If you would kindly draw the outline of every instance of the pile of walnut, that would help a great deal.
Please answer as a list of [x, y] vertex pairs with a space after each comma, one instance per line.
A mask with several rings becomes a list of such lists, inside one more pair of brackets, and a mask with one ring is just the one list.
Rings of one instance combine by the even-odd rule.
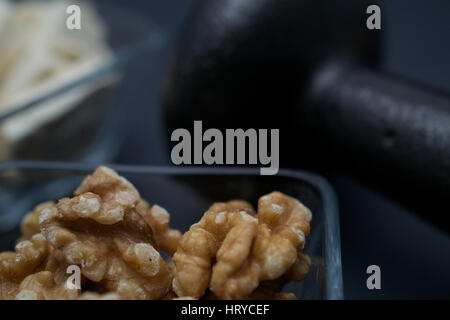
[[[18, 241], [14, 252], [0, 252], [0, 299], [219, 299], [296, 299], [293, 294], [281, 292], [282, 287], [291, 280], [300, 281], [307, 275], [310, 265], [310, 259], [301, 252], [310, 229], [311, 212], [297, 200], [276, 191], [259, 199], [257, 213], [248, 202], [234, 201], [213, 204], [198, 223], [194, 224], [184, 235], [169, 227], [169, 213], [157, 205], [150, 206], [142, 199], [132, 184], [109, 168], [99, 167], [92, 175], [87, 176], [75, 192], [73, 198], [63, 198], [56, 203], [50, 202], [41, 204], [25, 217], [22, 223], [22, 236]], [[67, 268], [71, 265], [79, 266], [81, 274], [81, 290], [67, 286]], [[161, 257], [159, 249], [167, 252], [171, 257], [167, 262]]]

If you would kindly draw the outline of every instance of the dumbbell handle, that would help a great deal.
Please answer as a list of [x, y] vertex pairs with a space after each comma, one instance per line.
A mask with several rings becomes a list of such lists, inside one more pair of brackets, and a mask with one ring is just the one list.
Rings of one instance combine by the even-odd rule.
[[[367, 66], [375, 66], [377, 61], [378, 32], [366, 28], [366, 9], [373, 1], [288, 0], [284, 1], [262, 0], [205, 0], [200, 3], [187, 24], [170, 68], [166, 84], [165, 106], [169, 127], [176, 128], [191, 124], [193, 120], [204, 119], [210, 127], [223, 128], [255, 127], [262, 128], [280, 128], [280, 162], [282, 166], [297, 166], [326, 173], [337, 168], [336, 156], [358, 177], [363, 176], [375, 186], [417, 210], [422, 205], [428, 209], [428, 204], [446, 205], [449, 213], [450, 203], [447, 199], [450, 187], [450, 99], [444, 95], [399, 79], [380, 75], [356, 65], [356, 61]], [[443, 216], [442, 209], [433, 211], [438, 216]], [[334, 63], [325, 63], [337, 57]], [[331, 158], [329, 150], [335, 151]], [[342, 56], [351, 57], [344, 61]], [[431, 213], [425, 213], [432, 220]]]
[[363, 171], [383, 184], [381, 188], [404, 188], [396, 193], [405, 195], [409, 193], [409, 201], [414, 195], [421, 196], [428, 201], [444, 200], [450, 194], [450, 97], [419, 85], [400, 79], [379, 74], [367, 68], [341, 62], [327, 64], [317, 72], [308, 91], [307, 101], [299, 112], [305, 124], [313, 130], [320, 130], [319, 134], [337, 151], [348, 164]]

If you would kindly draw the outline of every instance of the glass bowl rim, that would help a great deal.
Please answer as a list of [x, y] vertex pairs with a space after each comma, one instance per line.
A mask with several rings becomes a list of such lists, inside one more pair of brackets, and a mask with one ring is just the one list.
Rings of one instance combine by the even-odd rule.
[[[323, 203], [324, 221], [323, 241], [325, 246], [324, 257], [326, 264], [325, 278], [326, 278], [325, 298], [330, 300], [343, 299], [344, 295], [341, 254], [339, 217], [337, 196], [333, 188], [327, 180], [321, 176], [315, 173], [294, 169], [288, 169], [280, 168], [277, 176], [306, 181], [319, 191]], [[244, 175], [256, 176], [260, 175], [260, 169], [247, 167], [213, 167], [197, 166], [183, 167], [146, 165], [116, 164], [68, 162], [38, 161], [11, 161], [0, 163], [0, 173], [10, 170], [31, 170], [54, 171], [64, 171], [84, 173], [91, 172], [100, 165], [106, 166], [115, 170], [122, 174], [145, 174], [169, 176], [178, 175], [208, 175], [212, 176], [219, 175], [237, 175], [246, 176]]]

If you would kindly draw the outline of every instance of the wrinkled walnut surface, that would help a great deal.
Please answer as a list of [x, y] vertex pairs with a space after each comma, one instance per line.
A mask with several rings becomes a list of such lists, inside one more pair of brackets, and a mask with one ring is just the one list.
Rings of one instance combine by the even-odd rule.
[[298, 255], [305, 243], [305, 237], [309, 234], [310, 228], [311, 212], [297, 200], [278, 192], [274, 192], [260, 198], [258, 202], [258, 210], [256, 214], [250, 204], [240, 201], [232, 201], [225, 203], [216, 203], [206, 212], [200, 221], [192, 226], [188, 232], [183, 235], [177, 250], [173, 257], [174, 265], [173, 291], [180, 296], [191, 296], [197, 298], [202, 297], [208, 287], [217, 297], [224, 299], [241, 299], [250, 295], [262, 281], [278, 279], [295, 267], [296, 278], [303, 278], [309, 268], [309, 263], [304, 263], [303, 255]]
[[[160, 299], [169, 293], [172, 279], [171, 271], [159, 252], [159, 242], [169, 249], [174, 250], [181, 235], [168, 227], [169, 215], [163, 208], [165, 214], [164, 221], [154, 218], [151, 225], [146, 218], [152, 211], [140, 197], [136, 189], [125, 179], [112, 170], [105, 167], [99, 167], [94, 173], [84, 179], [72, 198], [63, 198], [56, 203], [48, 202], [38, 206], [23, 219], [21, 236], [14, 252], [5, 252], [0, 254], [1, 299], [71, 299], [80, 298], [84, 299], [117, 297], [131, 299]], [[65, 288], [66, 269], [70, 265], [76, 265], [80, 268], [83, 283], [89, 287], [90, 292], [84, 292], [80, 297], [80, 290]]]
[[[259, 198], [257, 212], [248, 202], [237, 200], [213, 204], [205, 213], [199, 222], [194, 224], [184, 235], [169, 226], [170, 214], [163, 208], [155, 204], [151, 206], [142, 198], [131, 183], [109, 168], [99, 166], [92, 175], [87, 176], [74, 193], [74, 197], [60, 199], [57, 203], [47, 202], [38, 206], [24, 217], [21, 226], [22, 235], [17, 241], [14, 252], [0, 252], [0, 299], [73, 299], [94, 300], [129, 299], [295, 299], [295, 295], [281, 292], [284, 285], [290, 281], [300, 281], [307, 275], [311, 263], [308, 257], [301, 252], [310, 229], [311, 212], [297, 200], [279, 192], [274, 192]], [[72, 265], [78, 266], [81, 273], [81, 290], [66, 287], [67, 268]], [[165, 262], [159, 250], [169, 253], [169, 259]]]

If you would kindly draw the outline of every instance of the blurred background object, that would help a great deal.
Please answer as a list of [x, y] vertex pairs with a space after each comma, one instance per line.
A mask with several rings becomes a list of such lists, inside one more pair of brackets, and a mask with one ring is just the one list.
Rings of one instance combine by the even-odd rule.
[[3, 0], [0, 5], [3, 11], [2, 24], [0, 30], [0, 68], [1, 72], [0, 85], [0, 111], [4, 113], [23, 103], [74, 79], [87, 72], [91, 72], [111, 58], [111, 53], [106, 37], [107, 27], [90, 4], [83, 4], [83, 24], [87, 25], [76, 32], [64, 27], [67, 18], [66, 9], [71, 3], [69, 1], [11, 2]]
[[[128, 120], [124, 114], [137, 106], [143, 91], [142, 76], [150, 72], [152, 56], [164, 41], [161, 31], [144, 17], [115, 8], [105, 1], [99, 1], [95, 3], [74, 1], [13, 1], [1, 0], [0, 5], [1, 17], [0, 34], [0, 160], [17, 159], [35, 159], [109, 161], [116, 155], [124, 135]], [[66, 8], [72, 4], [79, 4], [82, 14], [82, 24], [80, 30], [71, 30], [66, 27]]]
[[[164, 104], [167, 116], [168, 134], [177, 128], [191, 127], [194, 120], [202, 119], [207, 127], [224, 129], [230, 127], [257, 128], [282, 128], [281, 150], [282, 166], [300, 168], [326, 173], [330, 170], [345, 169], [395, 199], [424, 214], [425, 218], [450, 231], [450, 217], [438, 210], [450, 211], [448, 196], [450, 183], [450, 96], [416, 83], [380, 72], [376, 67], [378, 59], [380, 31], [368, 29], [366, 25], [366, 10], [371, 2], [362, 0], [347, 0], [344, 5], [338, 1], [316, 0], [257, 1], [247, 0], [204, 0], [199, 3], [183, 29], [167, 75]], [[301, 148], [296, 147], [300, 141]]]

